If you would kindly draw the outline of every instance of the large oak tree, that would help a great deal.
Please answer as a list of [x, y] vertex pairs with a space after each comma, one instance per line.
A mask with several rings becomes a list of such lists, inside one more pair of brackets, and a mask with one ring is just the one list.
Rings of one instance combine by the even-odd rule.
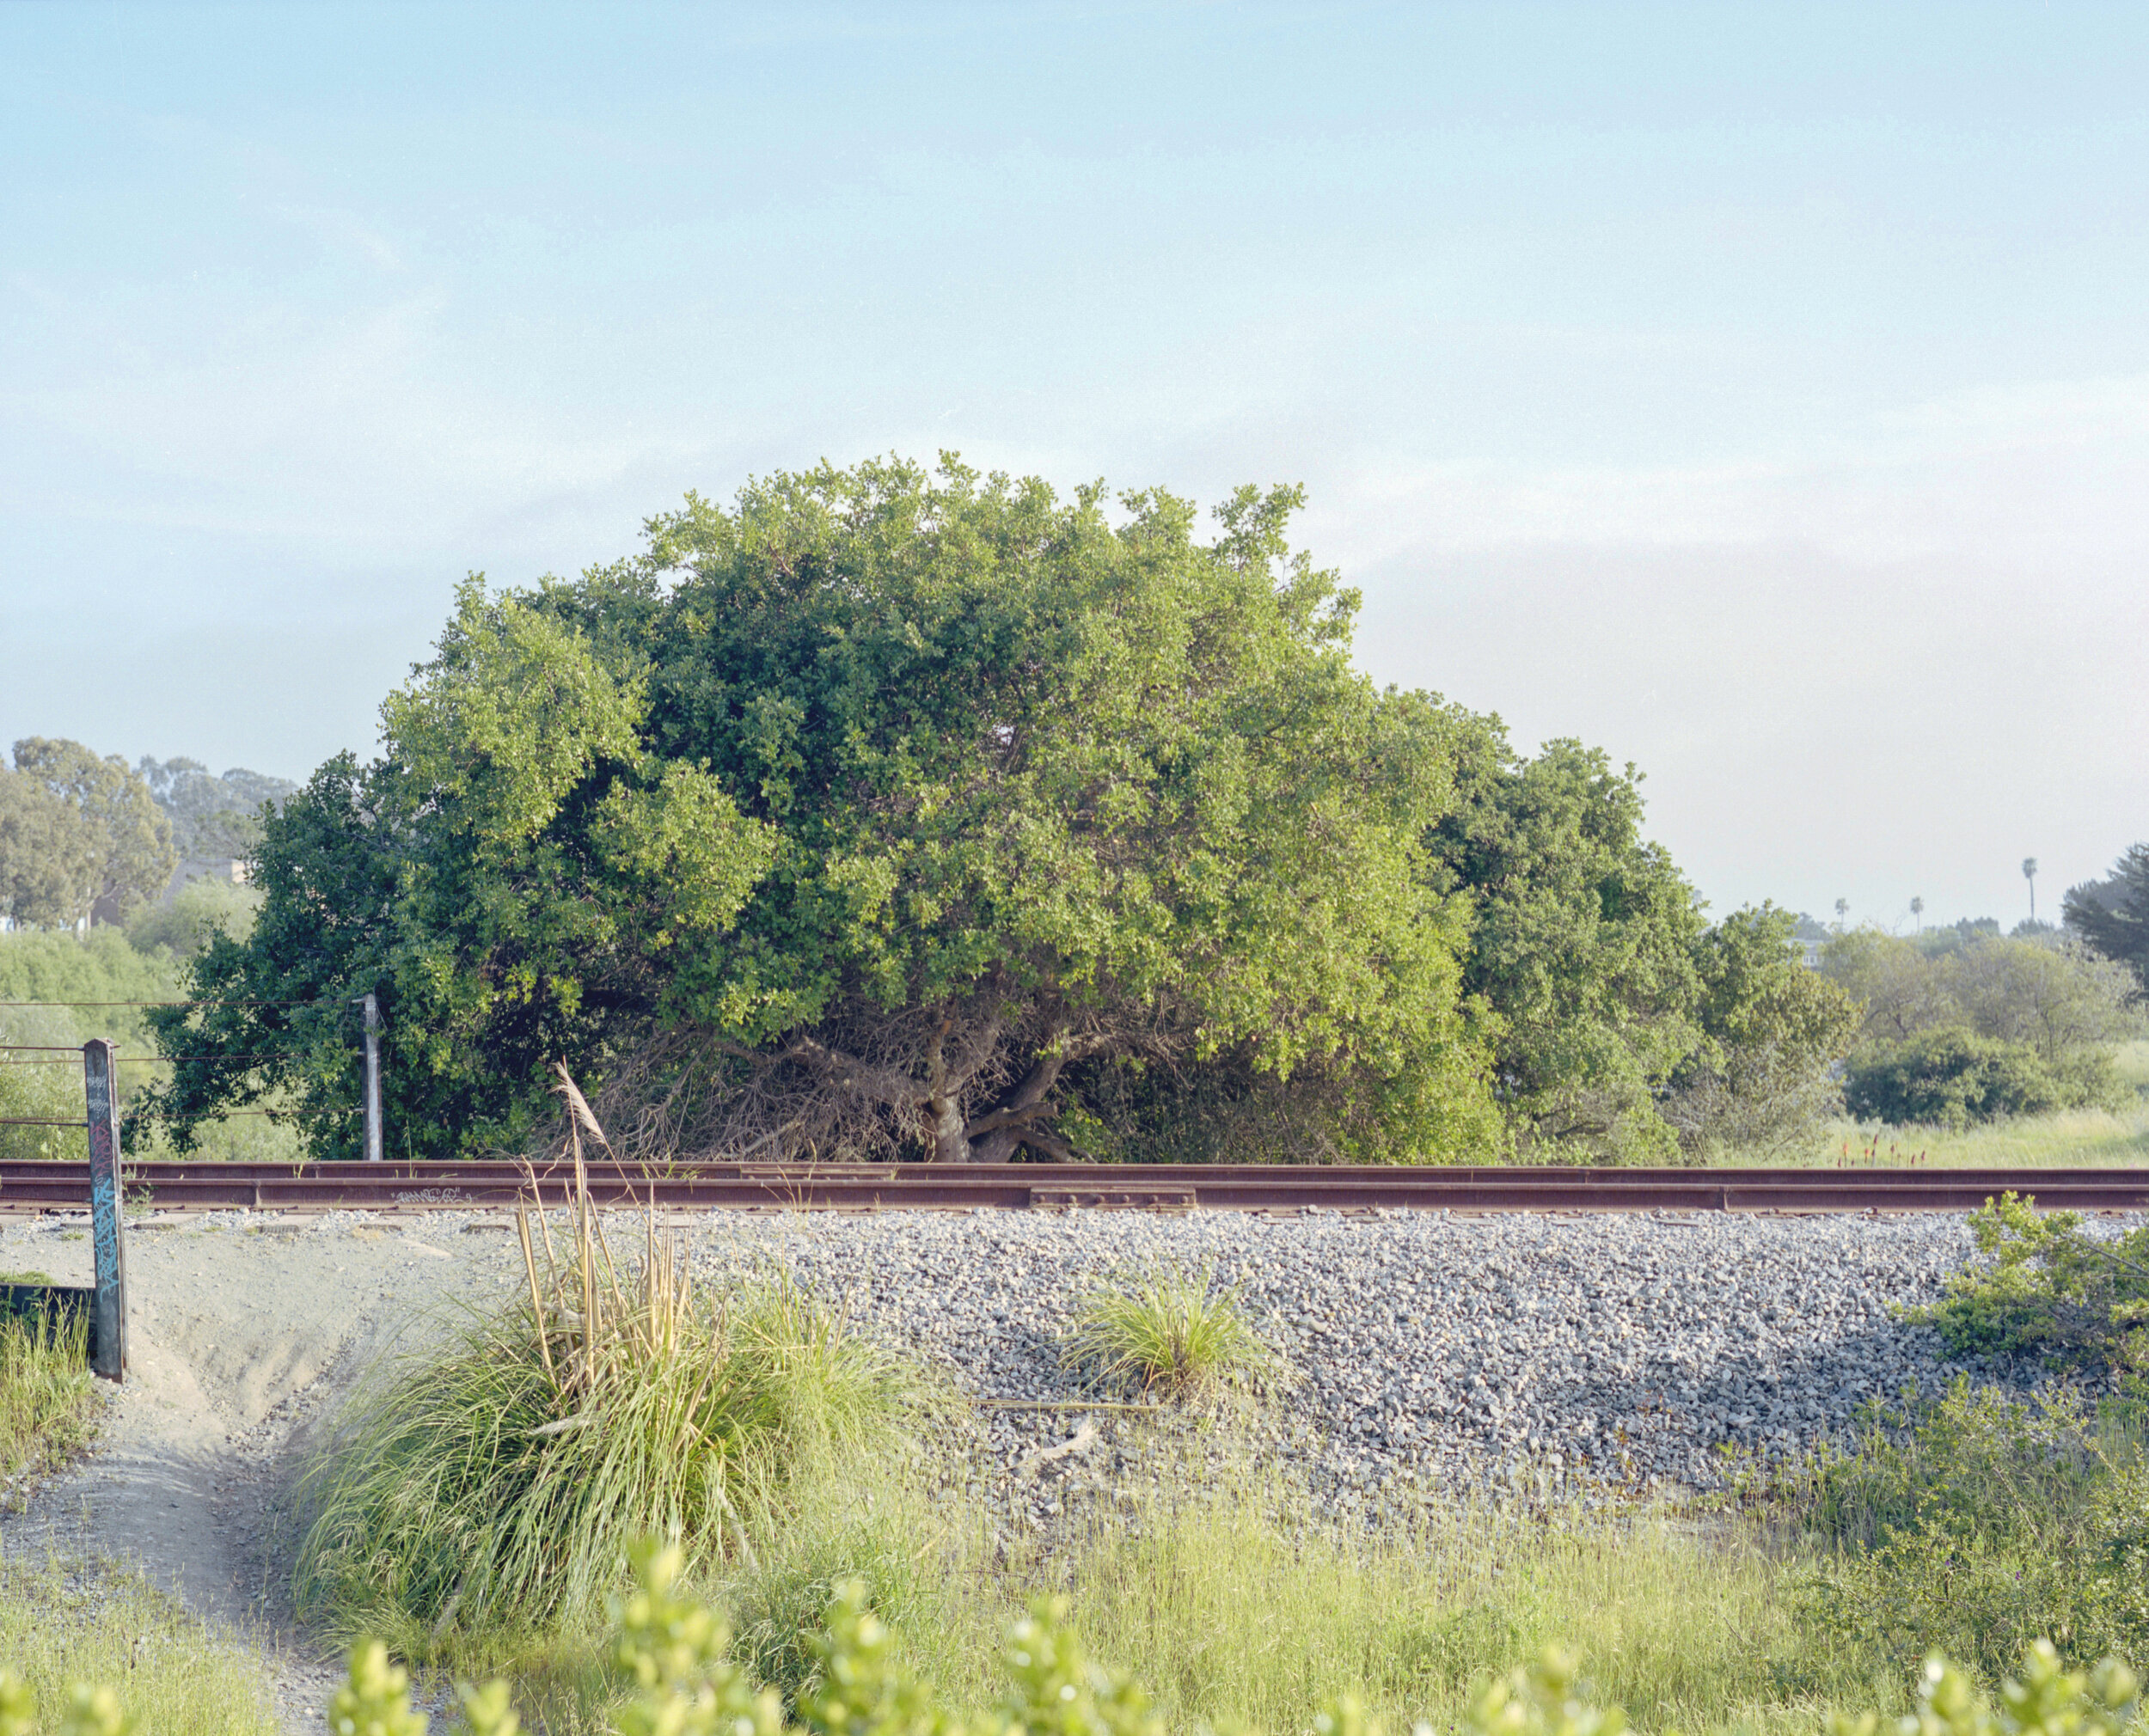
[[1349, 660], [1355, 596], [1286, 542], [1297, 492], [1241, 490], [1204, 537], [1191, 504], [1163, 493], [1055, 492], [946, 462], [934, 475], [898, 462], [772, 477], [725, 509], [698, 498], [652, 523], [641, 555], [519, 595], [468, 586], [436, 656], [384, 706], [382, 758], [332, 761], [266, 825], [256, 863], [266, 903], [246, 941], [214, 940], [195, 967], [205, 1008], [166, 1020], [175, 1081], [156, 1106], [182, 1139], [201, 1116], [278, 1089], [293, 1094], [323, 1149], [353, 1148], [351, 999], [377, 991], [389, 1018], [391, 1146], [419, 1156], [518, 1146], [544, 1109], [547, 1063], [563, 1055], [656, 1145], [963, 1160], [1070, 1156], [1082, 1147], [1081, 1071], [1113, 1064], [1182, 1080], [1224, 1064], [1269, 1081], [1318, 1076], [1334, 1116], [1333, 1155], [1441, 1158], [1481, 1152], [1497, 1137], [1482, 1022], [1460, 985], [1469, 907], [1430, 869], [1430, 828], [1450, 810], [1457, 716], [1422, 696], [1378, 692]]

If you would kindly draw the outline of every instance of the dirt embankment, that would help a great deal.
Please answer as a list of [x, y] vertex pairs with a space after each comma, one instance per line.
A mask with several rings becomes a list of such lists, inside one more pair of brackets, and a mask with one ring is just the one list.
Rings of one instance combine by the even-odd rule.
[[[129, 1379], [109, 1396], [100, 1443], [87, 1462], [37, 1489], [23, 1509], [0, 1519], [0, 1547], [57, 1550], [134, 1568], [205, 1619], [266, 1651], [287, 1728], [316, 1732], [340, 1664], [312, 1653], [290, 1627], [285, 1581], [291, 1540], [277, 1525], [315, 1424], [357, 1375], [451, 1312], [454, 1302], [495, 1303], [522, 1271], [514, 1237], [456, 1213], [404, 1220], [341, 1213], [308, 1219], [223, 1214], [132, 1224], [126, 1250], [130, 1299]], [[0, 1219], [0, 1271], [43, 1273], [62, 1284], [92, 1281], [86, 1219]]]

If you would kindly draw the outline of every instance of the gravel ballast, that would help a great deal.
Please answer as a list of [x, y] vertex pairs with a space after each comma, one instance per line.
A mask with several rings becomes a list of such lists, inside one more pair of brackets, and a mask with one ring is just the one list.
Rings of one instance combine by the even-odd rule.
[[[1404, 1472], [1413, 1482], [1495, 1487], [1529, 1471], [1640, 1487], [1720, 1487], [1742, 1458], [1791, 1457], [1852, 1436], [1860, 1406], [1941, 1386], [1958, 1372], [1932, 1331], [1903, 1323], [1901, 1305], [1931, 1301], [1975, 1250], [1962, 1216], [1785, 1218], [1309, 1213], [1289, 1217], [1079, 1213], [942, 1214], [914, 1213], [719, 1220], [699, 1256], [719, 1269], [776, 1263], [895, 1343], [946, 1368], [972, 1397], [1074, 1403], [1089, 1395], [1060, 1365], [1058, 1345], [1074, 1299], [1086, 1287], [1151, 1262], [1209, 1272], [1241, 1293], [1250, 1315], [1300, 1377], [1277, 1404], [1277, 1427], [1320, 1485], [1369, 1490]], [[1006, 1410], [995, 1415], [993, 1434], [1014, 1452], [1067, 1436], [1077, 1420], [1068, 1414]]]
[[[983, 1405], [946, 1412], [953, 1451], [934, 1460], [995, 1527], [1049, 1533], [1160, 1476], [1155, 1444], [1178, 1452], [1188, 1437], [1151, 1416], [1081, 1410], [1091, 1396], [1059, 1364], [1060, 1337], [1085, 1287], [1154, 1261], [1201, 1271], [1243, 1291], [1250, 1312], [1300, 1378], [1257, 1415], [1254, 1437], [1338, 1510], [1380, 1515], [1422, 1495], [1544, 1487], [1547, 1470], [1612, 1494], [1720, 1486], [1736, 1464], [1718, 1448], [1779, 1458], [1847, 1436], [1862, 1403], [1940, 1386], [1954, 1373], [1932, 1333], [1901, 1323], [1895, 1306], [1930, 1299], [1975, 1250], [1961, 1216], [1765, 1218], [1209, 1213], [1182, 1217], [1079, 1210], [1074, 1213], [663, 1213], [705, 1276], [781, 1268]], [[357, 1377], [468, 1315], [518, 1303], [527, 1287], [512, 1220], [494, 1211], [215, 1214], [136, 1220], [129, 1234], [130, 1366], [91, 1458], [0, 1513], [0, 1544], [128, 1564], [226, 1631], [280, 1627], [288, 1484]], [[81, 1285], [91, 1275], [85, 1217], [0, 1216], [0, 1265]], [[315, 1731], [340, 1666], [292, 1635], [267, 1656], [273, 1692], [288, 1729]], [[606, 1213], [613, 1249], [631, 1265], [643, 1228], [635, 1213]], [[1182, 1483], [1216, 1457], [1165, 1464]]]

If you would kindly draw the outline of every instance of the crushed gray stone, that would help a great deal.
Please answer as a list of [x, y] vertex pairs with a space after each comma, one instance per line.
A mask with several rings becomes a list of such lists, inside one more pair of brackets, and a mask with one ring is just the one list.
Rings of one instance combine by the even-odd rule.
[[[1903, 1306], [1932, 1301], [1975, 1250], [1962, 1216], [1539, 1215], [1149, 1213], [1076, 1210], [1062, 1213], [711, 1214], [693, 1248], [710, 1275], [775, 1267], [981, 1399], [1074, 1404], [1096, 1396], [1062, 1364], [1060, 1345], [1079, 1294], [1117, 1273], [1159, 1263], [1202, 1272], [1232, 1291], [1297, 1378], [1266, 1407], [1265, 1438], [1323, 1493], [1364, 1493], [1401, 1478], [1421, 1488], [1500, 1488], [1530, 1476], [1635, 1489], [1713, 1490], [1755, 1462], [1781, 1462], [1853, 1437], [1863, 1408], [1937, 1391], [1962, 1372], [1932, 1330], [1903, 1323]], [[1080, 1430], [1080, 1413], [996, 1409], [981, 1419], [991, 1450], [1012, 1472]], [[2043, 1377], [2033, 1366], [1975, 1372], [2025, 1389]]]

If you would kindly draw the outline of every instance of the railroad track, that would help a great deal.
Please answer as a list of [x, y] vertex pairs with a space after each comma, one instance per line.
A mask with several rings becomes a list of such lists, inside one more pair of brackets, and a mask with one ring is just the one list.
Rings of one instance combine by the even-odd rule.
[[[587, 1166], [591, 1195], [603, 1203], [652, 1203], [668, 1209], [1221, 1209], [1274, 1211], [1399, 1209], [1479, 1212], [1896, 1212], [1972, 1210], [2005, 1190], [2034, 1195], [2041, 1207], [2085, 1210], [2149, 1210], [2149, 1169], [1919, 1170], [1182, 1165], [923, 1165], [760, 1163], [717, 1160], [650, 1167], [601, 1162]], [[162, 1210], [464, 1210], [511, 1207], [535, 1189], [546, 1204], [561, 1203], [572, 1191], [572, 1167], [489, 1162], [285, 1164], [138, 1162], [125, 1167], [128, 1201]], [[87, 1208], [88, 1168], [73, 1163], [0, 1163], [0, 1212]]]

